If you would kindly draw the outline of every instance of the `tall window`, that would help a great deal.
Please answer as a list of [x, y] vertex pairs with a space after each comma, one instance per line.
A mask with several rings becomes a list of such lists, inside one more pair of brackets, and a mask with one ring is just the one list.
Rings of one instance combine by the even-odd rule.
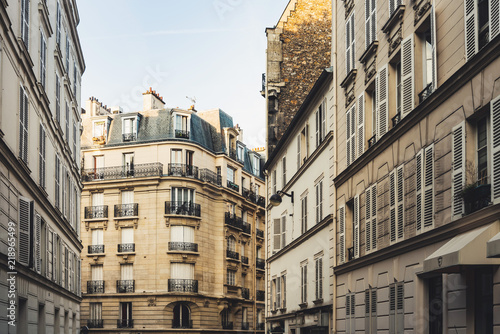
[[274, 219], [273, 225], [274, 233], [274, 248], [272, 248], [276, 251], [281, 249], [285, 247], [286, 243], [286, 214], [280, 218]]
[[497, 36], [500, 30], [500, 23], [499, 19], [500, 13], [498, 9], [498, 1], [478, 0], [464, 0], [465, 14], [465, 24], [466, 52], [467, 60], [470, 59], [490, 41]]
[[104, 245], [103, 240], [103, 229], [93, 229], [92, 232], [92, 241], [91, 241], [93, 246]]
[[28, 107], [28, 97], [23, 87], [21, 85], [20, 90], [20, 101], [19, 118], [20, 122], [19, 141], [19, 158], [21, 158], [24, 163], [28, 164], [28, 141], [29, 121], [28, 116], [29, 112]]
[[121, 324], [120, 324], [122, 328], [127, 328], [132, 327], [132, 302], [120, 302], [120, 320]]
[[377, 40], [376, 33], [377, 32], [376, 25], [377, 25], [376, 18], [376, 12], [377, 8], [376, 4], [376, 0], [365, 0], [365, 48], [367, 49], [373, 42]]
[[298, 135], [297, 138], [297, 169], [299, 169], [306, 160], [308, 156], [308, 126], [306, 125]]
[[355, 63], [356, 59], [355, 54], [355, 30], [354, 11], [349, 17], [346, 22], [345, 28], [346, 42], [346, 57], [345, 55], [346, 63], [346, 75], [350, 73], [355, 67]]
[[56, 116], [56, 120], [58, 125], [60, 125], [60, 120], [61, 122], [60, 115], [60, 78], [56, 71], [56, 88], [55, 86], [56, 104], [55, 108]]
[[318, 109], [315, 114], [316, 124], [316, 147], [320, 147], [319, 146], [323, 141], [326, 135], [326, 103], [327, 102], [323, 101], [318, 108]]
[[377, 186], [373, 185], [365, 191], [365, 210], [366, 208], [365, 217], [365, 230], [366, 236], [365, 240], [366, 250], [368, 252], [376, 249], [377, 245]]
[[54, 174], [55, 172], [55, 179], [54, 177], [55, 183], [55, 191], [54, 189], [55, 197], [55, 206], [58, 208], [60, 208], [60, 173], [61, 175], [60, 168], [60, 160], [58, 155], [56, 155], [55, 158], [55, 169]]
[[373, 334], [377, 334], [377, 289], [371, 287], [365, 290], [365, 333]]
[[477, 171], [478, 175], [477, 176], [478, 184], [488, 184], [488, 137], [488, 133], [487, 118], [484, 118], [477, 122]]
[[286, 307], [286, 276], [284, 273], [281, 277], [281, 287], [282, 293], [281, 291], [282, 299], [281, 306], [284, 310]]
[[355, 334], [355, 328], [356, 330], [355, 321], [355, 293], [346, 293], [346, 334]]
[[277, 192], [277, 172], [275, 168], [272, 173], [272, 186], [271, 190], [272, 194], [276, 194]]
[[58, 47], [61, 48], [60, 46], [61, 38], [61, 21], [62, 23], [61, 14], [61, 7], [59, 1], [57, 2], [56, 19], [56, 42]]
[[184, 204], [188, 205], [195, 202], [195, 191], [194, 189], [184, 188], [178, 188], [174, 187], [171, 191], [171, 201], [174, 205], [179, 206], [183, 205]]
[[43, 87], [45, 88], [46, 80], [46, 62], [47, 46], [46, 39], [42, 30], [40, 33], [40, 81]]
[[134, 174], [134, 153], [123, 153], [123, 157], [122, 161], [124, 170], [124, 176], [133, 176]]
[[389, 177], [390, 181], [390, 241], [393, 242], [402, 240], [404, 236], [404, 168], [404, 164], [391, 172]]
[[252, 159], [251, 161], [252, 165], [253, 174], [257, 176], [260, 176], [260, 156], [255, 153], [254, 153], [251, 155]]
[[30, 10], [30, 1], [28, 0], [21, 0], [21, 38], [27, 50], [29, 50], [29, 34], [30, 16], [29, 18]]
[[304, 233], [307, 231], [307, 196], [304, 196], [301, 200], [301, 232]]
[[236, 284], [236, 271], [228, 269], [227, 272], [227, 277], [226, 275], [227, 283], [228, 285], [235, 286]]
[[66, 31], [66, 52], [65, 59], [66, 71], [68, 74], [69, 76], [69, 62], [70, 48], [70, 44], [69, 35]]
[[190, 310], [188, 306], [182, 303], [179, 303], [174, 307], [173, 312], [174, 315], [172, 328], [192, 328], [190, 317]]
[[316, 223], [319, 223], [323, 218], [323, 180], [322, 180], [317, 183], [315, 187], [316, 193]]
[[301, 282], [300, 286], [301, 294], [301, 303], [307, 303], [307, 263], [301, 265]]
[[398, 114], [401, 112], [402, 98], [402, 93], [401, 88], [402, 90], [401, 82], [401, 78], [402, 74], [401, 69], [401, 61], [397, 62], [395, 66], [396, 74], [396, 110]]
[[[94, 323], [98, 322], [102, 322], [102, 303], [100, 302], [91, 302], [90, 305], [90, 321]], [[96, 326], [94, 327], [98, 327], [100, 326]]]
[[282, 159], [282, 183], [283, 187], [285, 186], [287, 182], [286, 169], [286, 157], [285, 155]]
[[319, 300], [323, 299], [323, 261], [322, 257], [320, 257], [315, 260], [315, 300]]
[[69, 127], [70, 121], [70, 111], [68, 103], [66, 101], [65, 108], [65, 136], [67, 144], [69, 145], [70, 131], [70, 125]]
[[175, 115], [175, 137], [178, 138], [184, 138], [189, 139], [189, 117], [185, 115], [177, 115], [179, 114]]
[[39, 178], [40, 186], [45, 189], [46, 185], [46, 134], [44, 126], [41, 123], [40, 126], [39, 148]]
[[104, 138], [106, 134], [105, 125], [105, 121], [97, 121], [93, 123], [93, 137], [96, 138], [100, 138], [100, 137]]

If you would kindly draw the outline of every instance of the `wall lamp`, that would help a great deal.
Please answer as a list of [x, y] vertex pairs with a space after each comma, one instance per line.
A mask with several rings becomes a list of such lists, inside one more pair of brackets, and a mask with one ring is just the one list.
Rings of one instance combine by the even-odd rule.
[[275, 194], [274, 194], [270, 197], [269, 201], [272, 206], [278, 206], [281, 204], [282, 200], [282, 195], [285, 195], [291, 198], [291, 202], [293, 205], [294, 201], [294, 193], [292, 190], [291, 194], [288, 194], [280, 190]]

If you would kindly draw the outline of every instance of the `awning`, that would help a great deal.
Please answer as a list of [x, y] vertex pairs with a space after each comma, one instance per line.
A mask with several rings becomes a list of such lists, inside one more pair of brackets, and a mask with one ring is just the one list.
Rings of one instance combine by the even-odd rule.
[[500, 257], [500, 233], [497, 233], [496, 235], [487, 242], [487, 257], [490, 258], [496, 258]]
[[423, 269], [424, 273], [436, 271], [443, 272], [455, 272], [459, 266], [470, 265], [500, 265], [500, 259], [487, 258], [487, 242], [500, 232], [500, 220], [496, 222], [456, 236], [425, 259], [423, 265]]

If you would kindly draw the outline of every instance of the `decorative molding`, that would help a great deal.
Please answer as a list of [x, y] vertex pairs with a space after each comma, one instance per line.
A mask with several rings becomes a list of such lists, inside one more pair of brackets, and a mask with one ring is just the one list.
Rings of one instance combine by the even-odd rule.
[[345, 14], [345, 18], [347, 19], [354, 7], [354, 0], [343, 0], [344, 2]]
[[422, 0], [417, 3], [415, 3], [413, 7], [414, 13], [414, 25], [416, 26], [417, 24], [425, 15], [432, 6], [431, 1], [429, 0]]
[[399, 5], [392, 15], [384, 25], [382, 28], [382, 31], [387, 34], [393, 28], [399, 21], [402, 25], [402, 21], [405, 10], [405, 5]]
[[390, 57], [393, 52], [401, 45], [402, 37], [402, 21], [401, 24], [399, 28], [392, 36], [388, 38], [389, 47], [388, 48], [388, 56]]

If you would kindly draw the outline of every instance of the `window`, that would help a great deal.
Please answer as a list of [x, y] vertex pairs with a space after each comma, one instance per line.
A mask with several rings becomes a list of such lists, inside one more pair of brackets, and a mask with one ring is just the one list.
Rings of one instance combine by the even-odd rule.
[[274, 249], [275, 251], [280, 250], [280, 249], [285, 247], [286, 243], [286, 214], [280, 218], [274, 219]]
[[401, 75], [402, 77], [401, 68], [401, 61], [398, 61], [395, 65], [395, 70], [396, 74], [395, 79], [396, 77], [396, 113], [401, 115], [401, 108], [402, 100], [401, 93], [402, 95], [401, 86]]
[[389, 285], [389, 307], [390, 305], [389, 314], [389, 321], [390, 333], [399, 334], [404, 334], [404, 282], [398, 282]]
[[70, 44], [69, 35], [66, 31], [66, 52], [65, 59], [66, 71], [68, 74], [69, 76], [69, 62], [70, 48]]
[[227, 272], [227, 284], [231, 286], [235, 286], [236, 284], [236, 271], [228, 269]]
[[237, 145], [237, 160], [241, 162], [244, 162], [244, 148], [239, 142]]
[[62, 23], [61, 14], [61, 7], [59, 1], [57, 2], [56, 21], [56, 42], [58, 47], [60, 48], [61, 36], [61, 21]]
[[402, 165], [391, 172], [389, 176], [390, 188], [390, 243], [403, 240], [404, 234], [404, 165]]
[[172, 242], [189, 243], [194, 243], [194, 235], [195, 229], [194, 227], [186, 226], [171, 226], [171, 232], [170, 239]]
[[235, 170], [233, 168], [229, 167], [227, 167], [227, 181], [233, 183], [235, 182]]
[[55, 206], [60, 209], [60, 173], [61, 175], [60, 168], [60, 159], [58, 155], [56, 155], [55, 158], [55, 202]]
[[297, 171], [307, 159], [308, 155], [308, 126], [306, 125], [302, 130], [297, 137]]
[[[92, 323], [96, 323], [94, 322], [98, 321], [102, 323], [102, 303], [100, 302], [91, 302], [90, 305], [90, 319]], [[91, 326], [94, 327], [99, 327], [97, 326]]]
[[70, 111], [68, 103], [66, 101], [65, 110], [65, 136], [67, 144], [69, 145], [70, 131], [70, 125], [69, 127], [70, 121]]
[[397, 71], [399, 71], [396, 76], [397, 94], [397, 111], [402, 118], [406, 117], [414, 108], [414, 76], [413, 78], [414, 70], [414, 47], [413, 34], [401, 41], [401, 62], [398, 64]]
[[346, 260], [345, 253], [346, 246], [345, 233], [346, 228], [345, 224], [346, 218], [345, 210], [345, 206], [341, 206], [339, 209], [338, 213], [339, 221], [339, 262], [343, 264]]
[[301, 292], [301, 302], [302, 304], [306, 304], [307, 302], [307, 263], [301, 265], [301, 282], [300, 286]]
[[320, 257], [315, 260], [315, 299], [318, 300], [322, 300], [323, 298], [323, 261], [322, 257]]
[[387, 133], [388, 129], [388, 120], [389, 116], [388, 112], [388, 68], [386, 64], [385, 66], [381, 67], [377, 74], [375, 81], [375, 90], [377, 94], [376, 99], [376, 121], [377, 129], [376, 138], [377, 140]]
[[172, 328], [192, 328], [190, 317], [190, 310], [188, 306], [182, 303], [180, 303], [175, 306], [174, 305], [173, 313], [174, 315]]
[[193, 280], [194, 278], [194, 266], [196, 265], [189, 263], [171, 263], [171, 278], [174, 279], [178, 279]]
[[365, 195], [365, 222], [366, 226], [365, 227], [366, 239], [365, 237], [366, 251], [368, 252], [376, 249], [377, 245], [377, 185], [373, 185], [366, 190]]
[[253, 175], [260, 176], [260, 157], [257, 153], [253, 153], [251, 154], [252, 160], [251, 159], [252, 167]]
[[377, 334], [377, 289], [371, 287], [365, 290], [365, 333], [372, 334]]
[[133, 280], [133, 264], [128, 263], [126, 264], [120, 264], [120, 270], [121, 276], [120, 276], [122, 281], [129, 281]]
[[353, 212], [352, 210], [353, 218], [353, 234], [352, 238], [353, 246], [353, 253], [352, 255], [355, 259], [359, 257], [360, 241], [360, 206], [359, 195], [356, 195], [353, 200]]
[[43, 87], [45, 88], [46, 80], [46, 66], [47, 46], [46, 39], [42, 30], [40, 33], [40, 81]]
[[470, 59], [490, 41], [498, 35], [500, 26], [499, 18], [500, 14], [498, 10], [498, 1], [476, 0], [464, 0], [465, 14], [465, 34], [466, 56], [468, 61]]
[[322, 221], [323, 217], [323, 180], [321, 180], [315, 185], [316, 195], [316, 224]]
[[227, 239], [227, 250], [230, 251], [235, 252], [236, 248], [236, 241], [234, 237], [230, 236]]
[[20, 121], [19, 144], [19, 157], [26, 165], [28, 162], [28, 143], [29, 139], [28, 138], [29, 124], [28, 113], [29, 115], [28, 106], [28, 97], [24, 89], [21, 85], [20, 90], [20, 106], [19, 117]]
[[28, 0], [21, 0], [21, 38], [27, 50], [29, 50], [29, 32], [30, 16], [29, 18], [30, 10], [30, 1]]
[[45, 189], [46, 185], [46, 163], [45, 159], [46, 155], [46, 134], [44, 126], [40, 123], [39, 144], [39, 183], [42, 188]]
[[121, 328], [126, 328], [133, 327], [132, 324], [132, 302], [120, 302], [120, 323], [118, 327]]
[[433, 227], [434, 223], [434, 170], [433, 149], [433, 145], [431, 145], [417, 153], [416, 158], [416, 229], [418, 233]]
[[316, 147], [320, 147], [319, 146], [323, 141], [326, 136], [326, 103], [327, 102], [323, 101], [318, 108], [318, 109], [315, 114], [316, 124]]
[[103, 240], [103, 229], [93, 229], [92, 232], [92, 244], [93, 246], [104, 245]]
[[286, 308], [286, 275], [282, 275], [281, 277], [281, 281], [282, 299], [281, 308], [284, 309]]
[[60, 78], [58, 74], [56, 72], [56, 86], [55, 90], [56, 98], [56, 107], [55, 105], [56, 117], [57, 125], [60, 125], [61, 120], [60, 105]]
[[357, 151], [357, 157], [360, 157], [364, 153], [365, 147], [365, 95], [363, 92], [358, 98], [357, 103], [358, 107], [357, 116], [357, 139], [356, 148], [352, 149]]
[[95, 121], [93, 124], [93, 137], [97, 139], [105, 139], [106, 134], [105, 123], [106, 125], [105, 121]]
[[[422, 76], [423, 83], [419, 97], [420, 98], [419, 103], [426, 99], [435, 89], [437, 84], [436, 57], [436, 38], [435, 15], [434, 5], [431, 9], [431, 13], [428, 19], [422, 24], [421, 33], [418, 34], [418, 40], [421, 46], [421, 51], [422, 55], [420, 63], [422, 64]], [[418, 61], [414, 64], [418, 65]]]
[[346, 334], [355, 334], [356, 329], [355, 322], [355, 305], [356, 307], [355, 298], [355, 293], [347, 293], [346, 296]]
[[275, 279], [276, 283], [276, 309], [281, 309], [282, 296], [281, 289], [281, 278], [279, 277]]
[[74, 61], [73, 65], [73, 94], [75, 99], [76, 99], [77, 91], [77, 85], [78, 77], [77, 66], [76, 61]]
[[355, 30], [354, 11], [349, 17], [346, 22], [345, 32], [346, 38], [346, 57], [345, 55], [346, 63], [346, 76], [355, 68], [355, 60], [356, 62], [355, 53]]
[[365, 48], [367, 49], [373, 42], [377, 40], [376, 31], [377, 33], [376, 24], [377, 26], [376, 16], [376, 12], [377, 8], [376, 4], [376, 0], [365, 0]]
[[176, 114], [175, 117], [175, 137], [178, 138], [182, 138], [189, 139], [189, 117], [186, 115], [182, 115]]
[[277, 192], [277, 173], [275, 168], [272, 172], [272, 187], [271, 192], [272, 194], [276, 194]]
[[347, 166], [353, 163], [356, 157], [356, 106], [354, 105], [349, 109], [347, 110], [346, 115], [346, 161]]
[[307, 225], [307, 196], [304, 196], [301, 200], [301, 232], [302, 234], [306, 232], [308, 228]]
[[137, 122], [136, 117], [129, 117], [123, 119], [122, 128], [122, 137], [123, 141], [133, 141], [137, 139]]
[[396, 0], [392, 1], [389, 1], [389, 17], [391, 17], [396, 11], [398, 7], [402, 4], [402, 0]]
[[75, 120], [73, 123], [73, 157], [75, 162], [77, 162], [79, 161], [78, 157], [77, 144], [78, 143], [77, 140], [78, 136], [77, 131], [77, 123]]
[[[487, 118], [484, 118], [477, 122], [477, 140], [476, 138], [477, 146], [477, 180], [478, 184], [488, 184], [488, 148], [488, 129]], [[462, 145], [465, 143], [461, 143]]]
[[123, 157], [122, 161], [123, 165], [122, 164], [124, 171], [124, 176], [134, 176], [134, 153], [123, 153]]
[[429, 279], [428, 284], [428, 317], [429, 321], [428, 328], [428, 334], [441, 334], [443, 331], [443, 283], [442, 276], [438, 276], [433, 278]]
[[[181, 208], [182, 207], [180, 206], [193, 204], [195, 200], [195, 191], [194, 189], [184, 188], [177, 188], [173, 187], [171, 191], [171, 202], [173, 206]], [[183, 208], [187, 210], [189, 208]]]
[[287, 182], [286, 169], [286, 157], [285, 155], [282, 159], [282, 184], [284, 188]]

